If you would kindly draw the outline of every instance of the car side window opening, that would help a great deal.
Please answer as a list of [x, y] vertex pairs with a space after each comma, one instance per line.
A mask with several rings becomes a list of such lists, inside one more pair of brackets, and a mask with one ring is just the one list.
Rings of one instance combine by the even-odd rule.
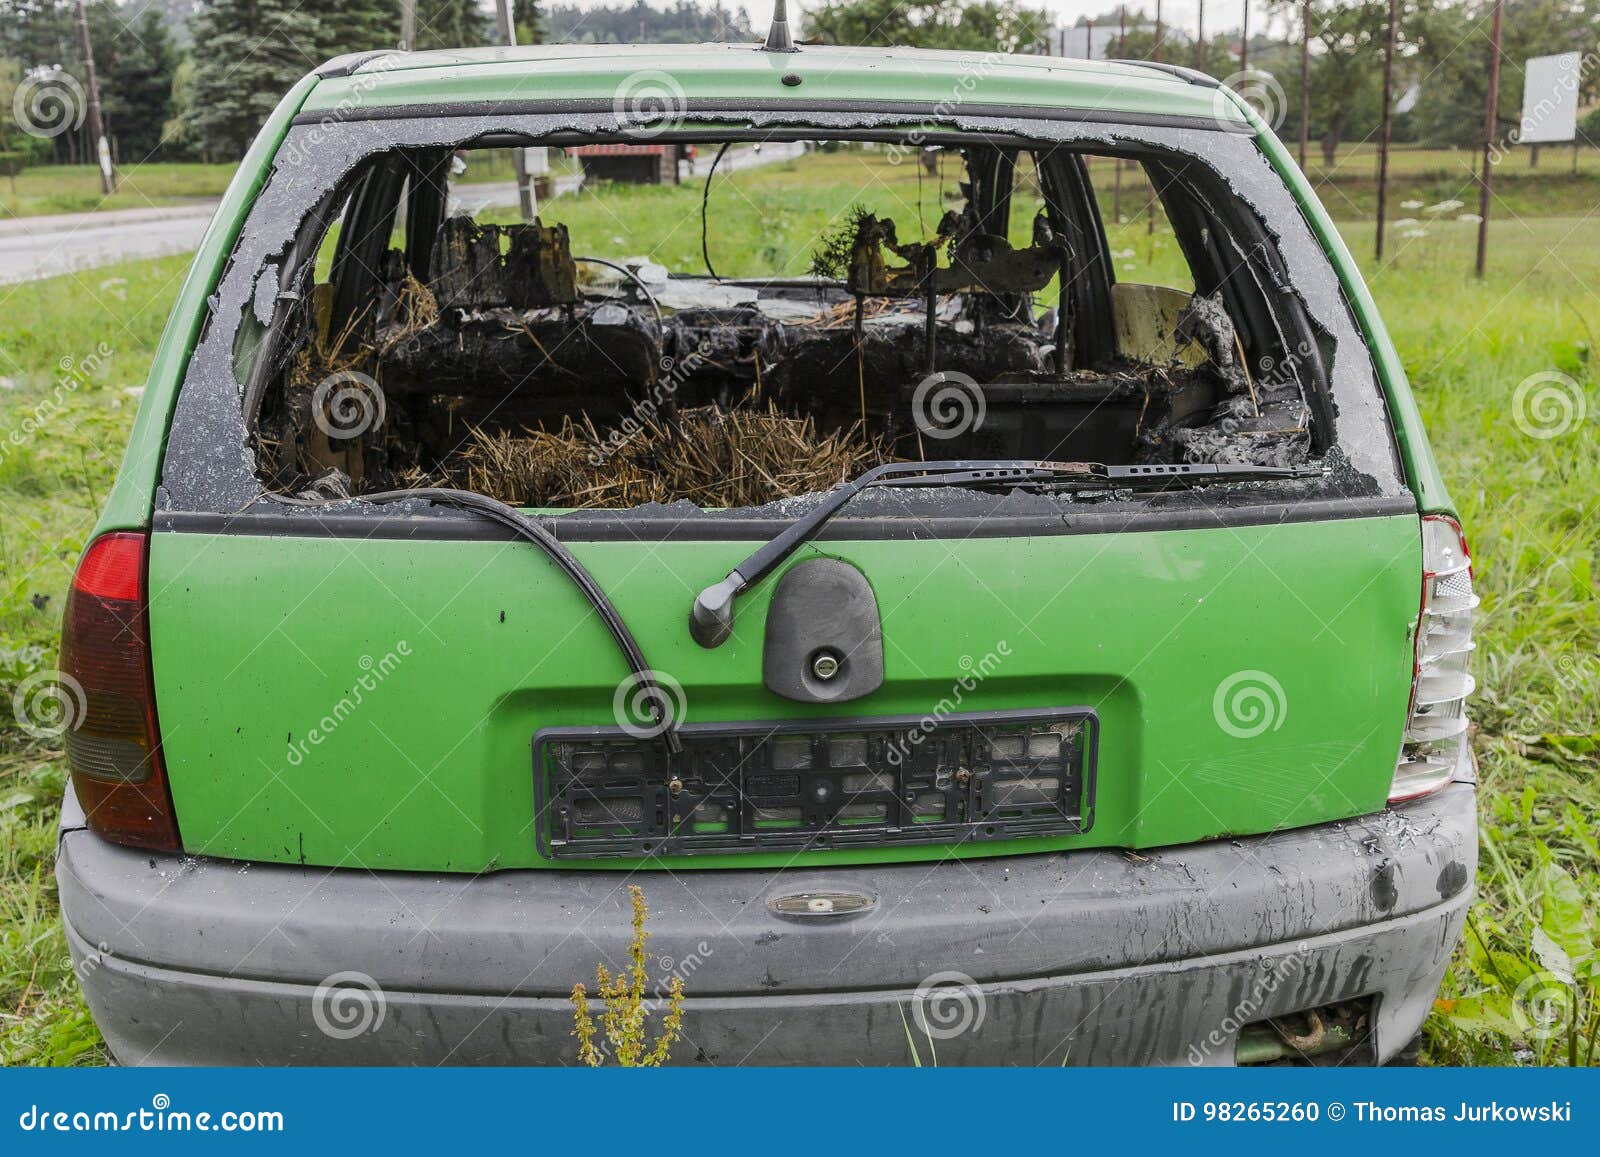
[[1224, 463], [1295, 467], [1324, 452], [1326, 383], [1318, 339], [1258, 218], [1206, 167], [1176, 154], [1117, 156], [995, 139], [865, 141], [677, 141], [668, 136], [632, 143], [566, 142], [555, 148], [535, 221], [491, 204], [503, 147], [393, 149], [371, 156], [308, 218], [279, 268], [263, 270], [257, 326], [242, 326], [235, 356], [259, 478], [274, 493], [323, 499], [434, 485], [469, 489], [521, 507], [624, 507], [685, 500], [704, 507], [750, 506], [828, 488], [885, 462], [1033, 458], [1120, 464]]

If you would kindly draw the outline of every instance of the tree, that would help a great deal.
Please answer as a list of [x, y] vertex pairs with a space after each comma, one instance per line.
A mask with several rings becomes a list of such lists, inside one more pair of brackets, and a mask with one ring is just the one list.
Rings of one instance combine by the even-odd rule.
[[1053, 21], [1045, 10], [1024, 7], [1013, 0], [984, 0], [966, 5], [957, 0], [834, 0], [807, 14], [806, 33], [827, 43], [856, 46], [867, 45], [888, 46], [897, 45], [956, 50], [1010, 52], [1029, 49], [1040, 42]]
[[545, 38], [544, 20], [539, 0], [514, 0], [513, 9], [513, 23], [515, 27], [518, 43], [535, 44], [544, 42]]
[[326, 40], [320, 20], [295, 0], [208, 0], [195, 18], [194, 31], [196, 69], [190, 87], [190, 122], [207, 152], [230, 158], [239, 157], [282, 95], [307, 72], [322, 62]]
[[475, 0], [417, 0], [417, 49], [423, 50], [481, 46], [495, 42], [493, 16]]
[[42, 159], [49, 151], [45, 141], [26, 132], [14, 114], [14, 101], [17, 90], [23, 81], [24, 69], [18, 60], [0, 57], [0, 174], [9, 178], [15, 192], [15, 176], [25, 167]]
[[76, 62], [79, 54], [74, 10], [67, 0], [0, 0], [0, 55], [18, 61], [25, 71], [42, 66], [68, 67]]
[[1369, 136], [1381, 118], [1382, 105], [1381, 90], [1383, 60], [1387, 39], [1387, 0], [1344, 1], [1323, 4], [1320, 10], [1314, 5], [1313, 40], [1322, 50], [1313, 57], [1311, 77], [1313, 106], [1312, 133], [1319, 138], [1325, 167], [1334, 165], [1340, 144], [1352, 131]]
[[[1310, 136], [1319, 139], [1325, 165], [1333, 165], [1340, 144], [1351, 135], [1366, 136], [1375, 132], [1380, 119], [1382, 73], [1387, 34], [1388, 0], [1317, 0], [1311, 5]], [[1269, 10], [1289, 18], [1294, 46], [1291, 51], [1265, 54], [1254, 67], [1269, 68], [1288, 93], [1299, 93], [1299, 44], [1303, 7], [1300, 0], [1270, 0]], [[1299, 100], [1291, 95], [1289, 124], [1284, 127], [1285, 135], [1298, 135]]]
[[336, 4], [328, 5], [319, 15], [323, 39], [319, 49], [322, 55], [329, 58], [346, 53], [393, 48], [399, 43], [400, 23], [400, 7], [396, 0], [341, 0]]
[[[1436, 0], [1422, 0], [1411, 20], [1425, 77], [1417, 114], [1418, 128], [1427, 143], [1471, 147], [1481, 146], [1490, 50], [1488, 23], [1491, 0], [1476, 0], [1471, 5], [1451, 6]], [[1500, 135], [1507, 135], [1519, 125], [1523, 85], [1523, 62], [1530, 57], [1573, 51], [1585, 53], [1579, 107], [1587, 107], [1594, 99], [1600, 75], [1592, 49], [1600, 29], [1600, 3], [1595, 0], [1507, 0], [1504, 13], [1502, 82], [1497, 113]]]
[[[85, 71], [82, 66], [74, 5], [70, 0], [0, 0], [0, 55], [16, 60], [21, 66], [24, 78], [59, 71], [67, 74], [80, 92], [83, 88]], [[50, 137], [46, 150], [54, 160], [74, 162], [88, 155], [87, 129], [81, 126], [77, 131], [61, 132]], [[97, 23], [106, 0], [91, 6], [91, 23]], [[80, 113], [83, 106], [80, 98], [76, 107]]]
[[147, 8], [131, 21], [125, 21], [106, 5], [96, 5], [97, 18], [91, 24], [106, 127], [122, 163], [136, 163], [149, 157], [161, 144], [162, 127], [171, 115], [173, 79], [181, 57], [159, 12]]
[[675, 0], [671, 7], [657, 8], [638, 0], [628, 3], [602, 4], [580, 7], [569, 2], [544, 6], [544, 43], [616, 43], [620, 42], [695, 43], [719, 40], [748, 43], [758, 39], [745, 7], [723, 3], [719, 20], [718, 6], [711, 0]]
[[171, 114], [161, 128], [161, 143], [165, 155], [191, 157], [198, 154], [198, 136], [194, 129], [191, 113], [192, 104], [192, 89], [195, 66], [192, 56], [185, 56], [180, 61], [174, 73], [170, 93]]

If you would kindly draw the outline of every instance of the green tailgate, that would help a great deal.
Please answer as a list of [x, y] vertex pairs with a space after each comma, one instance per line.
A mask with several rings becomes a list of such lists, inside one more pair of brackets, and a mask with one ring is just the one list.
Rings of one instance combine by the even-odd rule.
[[[886, 673], [882, 689], [847, 706], [849, 715], [905, 715], [1050, 706], [1093, 706], [1103, 720], [1093, 828], [1081, 837], [971, 845], [956, 855], [1100, 845], [1150, 847], [1322, 822], [1380, 809], [1393, 773], [1409, 691], [1420, 565], [1415, 515], [1233, 528], [933, 541], [827, 542], [797, 556], [837, 555], [869, 577], [882, 609]], [[626, 672], [612, 642], [577, 592], [534, 547], [515, 542], [365, 540], [158, 532], [150, 553], [154, 665], [166, 759], [186, 850], [243, 859], [382, 868], [468, 871], [545, 865], [536, 852], [530, 740], [544, 726], [613, 724], [613, 695]], [[761, 683], [762, 626], [774, 579], [741, 601], [738, 636], [715, 652], [694, 645], [684, 623], [692, 593], [742, 560], [749, 542], [574, 543], [628, 621], [653, 665], [685, 688], [687, 722], [839, 716], [841, 707], [812, 708], [775, 697]], [[936, 846], [712, 857], [682, 861], [698, 867], [936, 859], [952, 853]]]

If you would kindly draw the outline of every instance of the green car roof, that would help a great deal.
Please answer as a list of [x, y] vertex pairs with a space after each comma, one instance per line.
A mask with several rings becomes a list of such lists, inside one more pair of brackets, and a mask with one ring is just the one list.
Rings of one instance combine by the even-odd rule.
[[909, 101], [950, 108], [981, 104], [1081, 110], [1122, 117], [1199, 118], [1248, 124], [1240, 104], [1216, 88], [1149, 66], [1048, 57], [892, 48], [806, 47], [795, 53], [768, 53], [743, 43], [700, 45], [552, 45], [383, 54], [363, 61], [347, 74], [325, 77], [310, 94], [301, 114], [358, 114], [362, 109], [540, 100], [655, 101], [656, 105], [681, 100], [791, 100], [800, 105], [821, 101]]

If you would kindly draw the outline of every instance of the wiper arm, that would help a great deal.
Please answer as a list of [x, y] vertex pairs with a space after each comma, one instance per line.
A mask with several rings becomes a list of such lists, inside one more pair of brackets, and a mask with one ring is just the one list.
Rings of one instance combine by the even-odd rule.
[[763, 545], [720, 580], [697, 594], [689, 615], [689, 631], [697, 643], [706, 648], [718, 647], [732, 634], [735, 599], [770, 574], [801, 545], [812, 538], [848, 502], [867, 487], [886, 485], [900, 487], [931, 486], [996, 487], [1078, 480], [1138, 485], [1195, 479], [1239, 480], [1322, 476], [1324, 470], [1314, 467], [1279, 467], [1236, 464], [1125, 465], [1041, 460], [952, 460], [940, 462], [889, 463], [874, 468], [830, 491], [818, 506]]

